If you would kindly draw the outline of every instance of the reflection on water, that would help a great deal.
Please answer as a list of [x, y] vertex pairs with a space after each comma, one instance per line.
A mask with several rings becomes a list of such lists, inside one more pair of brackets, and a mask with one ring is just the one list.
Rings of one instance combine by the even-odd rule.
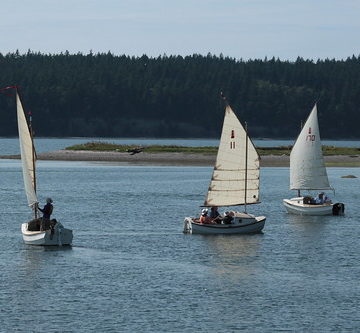
[[54, 264], [58, 262], [61, 257], [63, 252], [73, 251], [71, 246], [34, 246], [23, 244], [23, 247], [20, 253], [21, 255], [21, 260], [19, 261], [19, 265], [23, 266], [26, 272], [26, 278], [29, 277], [36, 276], [40, 270], [47, 269], [49, 261], [53, 261]]
[[[259, 254], [259, 250], [263, 235], [262, 233], [254, 235], [203, 235], [201, 236], [204, 240], [207, 246], [207, 250], [212, 254], [214, 260], [213, 261], [214, 266], [213, 269], [217, 275], [227, 275], [226, 279], [237, 278], [244, 276], [251, 275], [256, 267], [252, 265], [253, 262]], [[229, 276], [230, 273], [232, 277]]]
[[291, 214], [287, 213], [285, 219], [286, 223], [292, 224], [295, 227], [299, 228], [304, 231], [309, 233], [316, 232], [314, 233], [319, 232], [326, 227], [326, 224], [330, 222], [333, 218], [330, 216], [315, 216], [299, 215]]
[[261, 241], [262, 234], [258, 234], [256, 235], [202, 235], [208, 244], [208, 247], [212, 249], [216, 253], [223, 257], [229, 257], [233, 258], [240, 257], [247, 257], [252, 256], [256, 254], [256, 249], [258, 248]]

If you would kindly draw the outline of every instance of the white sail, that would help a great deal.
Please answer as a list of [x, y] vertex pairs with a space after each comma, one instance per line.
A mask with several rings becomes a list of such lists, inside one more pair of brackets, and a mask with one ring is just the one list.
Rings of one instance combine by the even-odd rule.
[[35, 174], [34, 170], [35, 166], [35, 155], [32, 137], [26, 120], [24, 112], [18, 93], [16, 93], [17, 111], [17, 115], [19, 136], [20, 144], [21, 156], [23, 175], [25, 190], [29, 206], [33, 206], [38, 202], [35, 189]]
[[230, 206], [257, 203], [259, 202], [259, 156], [254, 146], [248, 137], [244, 128], [229, 105], [225, 110], [225, 114], [222, 132], [215, 165], [207, 196], [203, 206]]
[[316, 104], [315, 104], [293, 147], [290, 156], [290, 189], [306, 190], [319, 189], [331, 189], [329, 183], [324, 161], [321, 146], [320, 134], [319, 130]]

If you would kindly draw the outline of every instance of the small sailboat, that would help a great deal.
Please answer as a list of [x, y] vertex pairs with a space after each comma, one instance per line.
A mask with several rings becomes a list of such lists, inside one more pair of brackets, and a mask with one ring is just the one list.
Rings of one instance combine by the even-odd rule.
[[231, 211], [227, 212], [226, 217], [231, 216], [231, 222], [225, 223], [225, 216], [220, 218], [221, 222], [213, 223], [201, 223], [198, 218], [190, 217], [186, 217], [184, 221], [184, 233], [215, 234], [243, 234], [258, 233], [263, 229], [266, 218], [265, 216], [255, 216], [246, 212], [247, 205], [259, 203], [259, 179], [260, 167], [259, 162], [260, 158], [254, 146], [247, 133], [247, 127], [244, 128], [228, 103], [226, 102], [225, 114], [220, 142], [215, 165], [209, 187], [208, 192], [203, 207], [224, 207], [244, 205], [244, 212]]
[[300, 190], [318, 190], [316, 191], [332, 190], [328, 178], [322, 152], [317, 112], [317, 105], [315, 104], [292, 149], [290, 156], [290, 190], [298, 190], [298, 196], [290, 199], [283, 199], [283, 203], [286, 209], [289, 213], [303, 215], [338, 215], [344, 212], [344, 204], [340, 203], [333, 204], [330, 199], [326, 199], [324, 192], [320, 192], [316, 199], [309, 195], [301, 196]]
[[18, 91], [16, 88], [17, 116], [22, 165], [24, 184], [26, 194], [29, 206], [31, 207], [34, 213], [34, 220], [22, 224], [21, 229], [24, 242], [30, 245], [71, 245], [73, 237], [72, 230], [64, 228], [62, 224], [54, 219], [48, 222], [48, 226], [41, 228], [41, 218], [38, 217], [38, 201], [36, 191], [36, 154], [34, 146], [31, 125], [31, 120], [28, 125]]

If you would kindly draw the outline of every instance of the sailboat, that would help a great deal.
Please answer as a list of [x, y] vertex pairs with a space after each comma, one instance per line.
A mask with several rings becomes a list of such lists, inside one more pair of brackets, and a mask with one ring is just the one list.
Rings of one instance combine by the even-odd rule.
[[21, 157], [24, 185], [27, 198], [28, 204], [32, 209], [34, 214], [34, 220], [22, 224], [21, 229], [25, 244], [34, 245], [71, 245], [73, 237], [72, 230], [64, 228], [62, 224], [54, 219], [50, 221], [50, 225], [45, 230], [41, 230], [41, 218], [38, 217], [38, 201], [36, 191], [36, 155], [32, 133], [31, 122], [28, 124], [20, 98], [17, 88], [15, 88], [16, 92], [17, 115]]
[[315, 104], [302, 129], [292, 149], [290, 156], [290, 190], [298, 190], [298, 196], [290, 199], [283, 199], [283, 203], [286, 209], [289, 213], [303, 215], [338, 215], [344, 212], [344, 204], [340, 203], [333, 204], [330, 199], [326, 199], [324, 192], [320, 192], [317, 199], [309, 195], [305, 196], [301, 196], [301, 190], [316, 190], [318, 191], [333, 190], [330, 186], [324, 161], [322, 152], [317, 112], [317, 105]]
[[259, 177], [260, 169], [259, 162], [260, 158], [254, 146], [247, 133], [247, 126], [243, 127], [230, 105], [226, 102], [226, 106], [222, 131], [215, 164], [208, 191], [203, 206], [206, 207], [228, 207], [242, 205], [244, 206], [244, 212], [232, 211], [226, 212], [226, 216], [231, 216], [231, 222], [224, 224], [225, 216], [222, 215], [218, 223], [201, 223], [196, 217], [186, 217], [184, 221], [184, 233], [215, 234], [245, 234], [261, 232], [264, 227], [266, 216], [255, 216], [246, 212], [247, 205], [259, 203]]

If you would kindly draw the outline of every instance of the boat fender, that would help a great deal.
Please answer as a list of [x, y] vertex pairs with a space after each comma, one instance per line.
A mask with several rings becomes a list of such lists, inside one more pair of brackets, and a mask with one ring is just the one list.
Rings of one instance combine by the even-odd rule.
[[344, 214], [345, 206], [343, 203], [335, 203], [332, 208], [332, 214], [337, 216], [338, 215], [342, 215]]

